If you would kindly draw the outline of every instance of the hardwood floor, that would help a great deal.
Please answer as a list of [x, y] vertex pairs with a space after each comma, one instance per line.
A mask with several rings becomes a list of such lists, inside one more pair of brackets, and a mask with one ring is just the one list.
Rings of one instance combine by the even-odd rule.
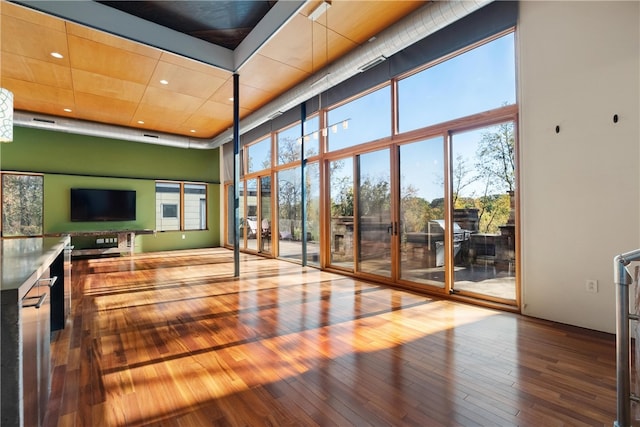
[[73, 311], [70, 321], [54, 342], [52, 391], [46, 421], [47, 426], [369, 426], [514, 426], [611, 425], [616, 420], [614, 336], [493, 310], [409, 293], [285, 262], [242, 255], [241, 279], [233, 279], [233, 254], [225, 248], [73, 261]]

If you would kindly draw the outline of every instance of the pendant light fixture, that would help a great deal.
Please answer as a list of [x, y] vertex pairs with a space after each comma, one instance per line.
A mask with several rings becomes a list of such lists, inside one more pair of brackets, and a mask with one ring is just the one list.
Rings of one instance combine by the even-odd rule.
[[13, 141], [13, 93], [5, 88], [0, 88], [0, 142], [9, 142]]

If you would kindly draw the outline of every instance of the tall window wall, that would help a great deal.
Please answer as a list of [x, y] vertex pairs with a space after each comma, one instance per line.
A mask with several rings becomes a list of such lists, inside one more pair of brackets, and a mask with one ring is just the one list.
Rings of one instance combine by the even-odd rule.
[[[245, 148], [243, 188], [257, 188], [253, 180], [273, 175], [273, 196], [268, 198], [273, 219], [274, 246], [271, 255], [309, 263], [407, 287], [445, 293], [458, 293], [508, 304], [518, 304], [516, 280], [517, 200], [517, 118], [514, 33], [510, 30], [387, 81], [360, 94], [323, 110], [303, 123], [298, 122], [255, 141]], [[244, 209], [253, 209], [249, 197], [244, 196]]]

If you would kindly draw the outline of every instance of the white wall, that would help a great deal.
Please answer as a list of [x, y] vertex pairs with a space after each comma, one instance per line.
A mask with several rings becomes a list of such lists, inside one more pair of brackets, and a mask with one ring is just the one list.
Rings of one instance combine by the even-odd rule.
[[[640, 101], [640, 2], [522, 1], [520, 5], [518, 30], [520, 131], [520, 203], [523, 314], [608, 332], [615, 332], [615, 295], [612, 260], [614, 255], [640, 247], [640, 134], [639, 129]], [[599, 293], [586, 293], [585, 286], [586, 279], [598, 279]], [[617, 113], [620, 121], [614, 125], [612, 116]], [[560, 132], [556, 135], [555, 126], [560, 125]]]

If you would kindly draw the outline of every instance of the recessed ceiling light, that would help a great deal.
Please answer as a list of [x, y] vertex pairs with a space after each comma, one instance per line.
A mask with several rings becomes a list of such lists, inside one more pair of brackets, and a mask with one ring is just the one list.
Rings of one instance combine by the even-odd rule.
[[144, 124], [144, 121], [142, 120], [138, 120], [137, 123], [140, 124]]
[[231, 97], [227, 99], [232, 102], [235, 100], [233, 99], [235, 98]]
[[62, 59], [63, 57], [63, 55], [57, 52], [51, 52], [51, 56], [58, 59]]
[[195, 133], [197, 131], [195, 129], [191, 129], [190, 131], [191, 133]]
[[168, 81], [163, 79], [164, 80], [160, 80], [160, 83], [164, 85], [168, 85], [169, 82]]
[[72, 109], [68, 108], [64, 108], [64, 111], [67, 112], [72, 112]]

